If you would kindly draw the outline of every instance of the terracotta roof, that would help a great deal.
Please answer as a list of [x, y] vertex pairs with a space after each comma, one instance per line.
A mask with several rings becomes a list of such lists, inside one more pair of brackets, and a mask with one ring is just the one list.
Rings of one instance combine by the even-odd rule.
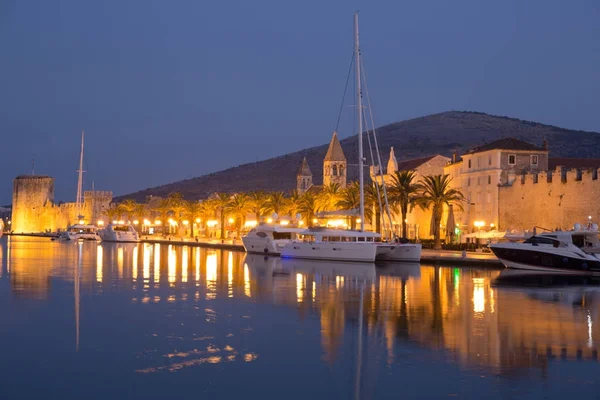
[[397, 170], [399, 171], [408, 170], [414, 170], [423, 164], [429, 161], [438, 155], [433, 155], [416, 159], [406, 160], [398, 162], [398, 166]]
[[338, 139], [336, 131], [334, 131], [332, 137], [331, 141], [329, 145], [328, 150], [324, 159], [324, 161], [346, 161], [346, 159], [340, 143]]
[[300, 168], [298, 171], [297, 176], [312, 176], [312, 173], [307, 162], [307, 161], [306, 157], [304, 157]]
[[468, 151], [467, 154], [477, 153], [492, 150], [502, 149], [506, 150], [543, 151], [548, 151], [531, 143], [512, 137], [497, 140], [493, 142], [476, 147]]
[[581, 169], [590, 168], [600, 168], [600, 159], [596, 158], [549, 158], [548, 162], [548, 166], [549, 170], [554, 170], [558, 166], [563, 166], [567, 168], [583, 168]]

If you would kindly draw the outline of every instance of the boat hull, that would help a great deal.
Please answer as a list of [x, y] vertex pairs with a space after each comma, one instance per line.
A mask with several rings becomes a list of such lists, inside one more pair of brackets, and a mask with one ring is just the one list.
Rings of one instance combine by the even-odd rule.
[[100, 237], [103, 242], [109, 242], [130, 243], [138, 243], [140, 240], [138, 235], [128, 232], [106, 232], [100, 231], [99, 234]]
[[97, 241], [101, 240], [99, 236], [97, 234], [83, 233], [77, 233], [73, 234], [70, 233], [60, 236], [60, 239], [67, 240], [76, 240]]
[[291, 240], [275, 240], [269, 237], [247, 236], [242, 237], [242, 241], [245, 251], [249, 253], [259, 254], [274, 255], [280, 255], [283, 247], [287, 244], [291, 242]]
[[293, 242], [284, 246], [281, 252], [281, 258], [304, 259], [344, 261], [365, 262], [374, 262], [376, 257], [377, 247], [376, 243], [372, 242], [357, 243], [357, 242], [338, 243], [330, 242], [321, 243], [301, 242]]
[[419, 262], [421, 258], [421, 252], [422, 248], [421, 244], [406, 243], [406, 244], [399, 243], [397, 244], [380, 244], [377, 246], [376, 261], [389, 261], [412, 262]]
[[501, 262], [508, 268], [562, 274], [600, 275], [600, 260], [591, 255], [582, 256], [568, 251], [562, 251], [553, 247], [533, 246], [529, 249], [517, 248], [513, 245], [505, 244], [496, 244], [490, 246], [491, 249]]

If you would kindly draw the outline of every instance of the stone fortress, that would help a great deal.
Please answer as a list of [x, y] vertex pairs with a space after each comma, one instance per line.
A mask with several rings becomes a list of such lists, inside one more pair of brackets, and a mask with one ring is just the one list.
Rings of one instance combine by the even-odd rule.
[[[66, 229], [69, 225], [79, 222], [77, 203], [64, 203], [58, 204], [54, 202], [54, 178], [40, 175], [23, 175], [15, 178], [13, 182], [13, 192], [11, 230], [16, 233], [55, 232]], [[109, 207], [112, 200], [112, 192], [106, 191], [85, 191], [83, 203], [80, 210], [84, 222], [97, 224], [99, 220], [106, 224], [104, 213]]]

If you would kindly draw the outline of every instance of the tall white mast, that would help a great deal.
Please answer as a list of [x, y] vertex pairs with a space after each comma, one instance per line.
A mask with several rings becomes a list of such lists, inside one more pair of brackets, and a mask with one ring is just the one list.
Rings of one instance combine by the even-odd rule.
[[76, 203], [78, 215], [78, 218], [82, 218], [81, 211], [83, 200], [82, 182], [83, 174], [83, 163], [84, 141], [84, 131], [82, 131], [81, 142], [80, 160], [78, 172], [78, 181], [77, 192]]
[[364, 221], [365, 217], [364, 202], [364, 169], [363, 142], [362, 135], [363, 129], [362, 112], [361, 73], [360, 68], [361, 64], [360, 59], [359, 33], [358, 28], [358, 12], [356, 12], [354, 16], [355, 56], [356, 76], [357, 94], [358, 128], [359, 177], [360, 197], [360, 230], [364, 232]]

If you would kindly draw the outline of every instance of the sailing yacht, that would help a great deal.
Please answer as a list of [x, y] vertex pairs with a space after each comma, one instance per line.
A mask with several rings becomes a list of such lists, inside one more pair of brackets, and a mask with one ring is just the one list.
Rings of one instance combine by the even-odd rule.
[[60, 234], [59, 238], [65, 240], [92, 240], [97, 241], [101, 239], [98, 234], [98, 230], [94, 225], [84, 224], [83, 217], [81, 214], [81, 210], [83, 202], [83, 191], [82, 187], [83, 171], [84, 134], [82, 130], [80, 157], [80, 160], [78, 174], [78, 181], [76, 203], [76, 207], [78, 214], [79, 223], [71, 225], [64, 231]]
[[380, 234], [371, 232], [365, 232], [364, 227], [365, 214], [364, 195], [364, 166], [363, 143], [363, 120], [361, 78], [361, 70], [358, 21], [358, 14], [354, 14], [354, 43], [357, 98], [358, 128], [358, 154], [360, 201], [360, 230], [343, 230], [323, 228], [313, 228], [301, 232], [302, 240], [294, 240], [284, 246], [281, 251], [281, 258], [330, 260], [345, 261], [374, 262], [377, 250], [376, 242], [380, 240]]

